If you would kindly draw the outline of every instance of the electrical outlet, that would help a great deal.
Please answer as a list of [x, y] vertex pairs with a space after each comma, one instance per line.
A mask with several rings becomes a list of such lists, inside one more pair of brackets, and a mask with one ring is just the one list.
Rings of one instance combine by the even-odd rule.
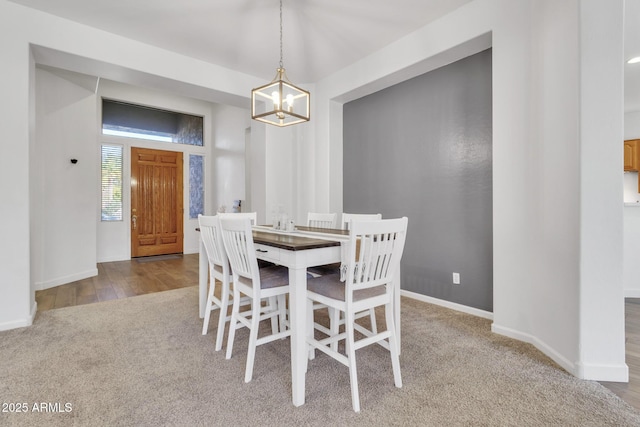
[[460, 284], [460, 274], [455, 272], [452, 274], [453, 278], [453, 284]]

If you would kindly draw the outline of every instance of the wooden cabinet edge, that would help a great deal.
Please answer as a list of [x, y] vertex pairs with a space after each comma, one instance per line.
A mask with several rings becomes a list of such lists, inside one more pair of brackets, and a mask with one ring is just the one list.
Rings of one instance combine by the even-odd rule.
[[[629, 146], [631, 150], [630, 157], [630, 164], [627, 163], [626, 154], [625, 152], [624, 171], [628, 171], [637, 172], [639, 164], [639, 149], [640, 139], [633, 139], [631, 140], [624, 140], [624, 151], [626, 151], [626, 147]], [[640, 187], [640, 181], [639, 183], [639, 189]]]

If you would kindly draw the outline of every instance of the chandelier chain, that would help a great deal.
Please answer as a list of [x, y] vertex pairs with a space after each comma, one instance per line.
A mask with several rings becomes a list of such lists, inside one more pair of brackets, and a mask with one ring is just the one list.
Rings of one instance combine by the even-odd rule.
[[280, 68], [283, 68], [283, 27], [282, 20], [283, 22], [282, 15], [282, 0], [280, 0], [280, 62], [279, 64]]

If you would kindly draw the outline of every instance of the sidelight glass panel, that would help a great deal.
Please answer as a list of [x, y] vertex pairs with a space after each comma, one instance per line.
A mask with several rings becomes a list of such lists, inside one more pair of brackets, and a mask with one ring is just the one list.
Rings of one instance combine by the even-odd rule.
[[189, 160], [189, 191], [190, 195], [189, 210], [189, 214], [191, 219], [197, 218], [199, 214], [204, 214], [204, 157], [199, 155], [190, 155]]
[[102, 145], [101, 150], [101, 221], [122, 221], [122, 183], [123, 147], [115, 145]]

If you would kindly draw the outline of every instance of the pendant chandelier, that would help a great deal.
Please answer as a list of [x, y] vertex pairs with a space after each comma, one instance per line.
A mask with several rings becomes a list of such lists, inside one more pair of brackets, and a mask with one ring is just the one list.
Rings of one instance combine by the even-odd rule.
[[282, 21], [282, 0], [280, 0], [280, 59], [275, 78], [269, 83], [263, 86], [253, 89], [251, 93], [252, 103], [252, 119], [281, 127], [287, 126], [303, 122], [309, 121], [310, 117], [310, 92], [297, 87], [288, 80], [283, 64]]

